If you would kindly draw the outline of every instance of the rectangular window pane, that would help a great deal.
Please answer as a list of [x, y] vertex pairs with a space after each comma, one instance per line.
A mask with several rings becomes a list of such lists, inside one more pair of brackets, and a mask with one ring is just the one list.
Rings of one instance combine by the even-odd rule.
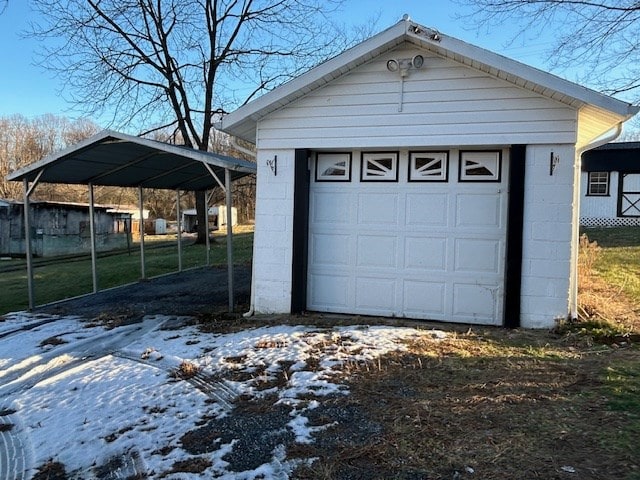
[[607, 196], [609, 193], [609, 172], [590, 172], [589, 175], [588, 191], [587, 195], [602, 196]]

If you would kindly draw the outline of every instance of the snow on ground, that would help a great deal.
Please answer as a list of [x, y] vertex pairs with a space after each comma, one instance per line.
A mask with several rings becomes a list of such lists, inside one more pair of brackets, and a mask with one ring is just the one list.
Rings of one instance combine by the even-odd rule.
[[[419, 337], [443, 338], [444, 332], [397, 327], [348, 326], [330, 329], [301, 326], [269, 326], [224, 334], [203, 333], [195, 326], [165, 329], [176, 317], [148, 317], [141, 323], [108, 330], [74, 317], [49, 317], [19, 313], [6, 316], [0, 323], [0, 410], [14, 411], [15, 425], [11, 434], [27, 439], [31, 450], [23, 452], [34, 469], [50, 461], [62, 462], [70, 478], [97, 478], [96, 472], [115, 458], [127, 458], [151, 478], [184, 479], [208, 478], [251, 479], [255, 478], [286, 479], [296, 465], [287, 459], [284, 444], [274, 448], [271, 461], [242, 472], [230, 470], [225, 457], [233, 451], [236, 440], [224, 442], [219, 438], [208, 444], [204, 458], [209, 466], [201, 473], [172, 472], [175, 465], [194, 458], [181, 441], [185, 434], [202, 425], [207, 418], [233, 416], [233, 400], [239, 396], [257, 398], [275, 394], [279, 403], [291, 409], [290, 420], [286, 425], [298, 443], [313, 443], [316, 432], [331, 428], [334, 424], [309, 426], [306, 412], [318, 407], [326, 395], [348, 395], [348, 389], [340, 380], [355, 366], [374, 363], [384, 354], [405, 349], [407, 340]], [[186, 381], [174, 375], [181, 365], [197, 367], [198, 375]]]

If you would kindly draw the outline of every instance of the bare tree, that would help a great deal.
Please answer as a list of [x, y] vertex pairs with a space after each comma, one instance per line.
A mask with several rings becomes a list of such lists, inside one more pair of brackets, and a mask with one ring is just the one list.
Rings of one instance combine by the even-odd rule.
[[[43, 65], [64, 77], [66, 89], [74, 95], [72, 100], [89, 114], [112, 113], [112, 123], [145, 133], [160, 129], [173, 128], [188, 146], [202, 150], [209, 150], [214, 123], [222, 113], [241, 105], [344, 49], [353, 41], [345, 29], [329, 21], [329, 14], [345, 0], [31, 0], [44, 21], [34, 26], [33, 35], [50, 42], [43, 42]], [[198, 195], [199, 240], [204, 240], [204, 195]], [[360, 29], [358, 38], [367, 33]]]
[[[15, 115], [8, 117], [0, 117], [0, 198], [22, 198], [22, 185], [15, 182], [9, 182], [5, 180], [6, 175], [16, 169], [39, 160], [56, 151], [89, 137], [98, 131], [99, 127], [92, 122], [84, 119], [73, 121], [63, 117], [49, 114], [29, 119], [19, 115]], [[50, 200], [81, 201], [86, 200], [86, 189], [80, 189], [76, 186], [43, 184], [35, 193], [38, 198]]]
[[555, 41], [549, 54], [551, 67], [559, 69], [578, 66], [585, 72], [583, 80], [610, 95], [628, 92], [636, 98], [640, 98], [638, 91], [640, 87], [640, 4], [635, 0], [456, 0], [460, 4], [472, 7], [472, 12], [462, 17], [477, 26], [493, 28], [509, 24], [520, 25], [520, 35], [525, 41], [551, 29], [555, 37]]

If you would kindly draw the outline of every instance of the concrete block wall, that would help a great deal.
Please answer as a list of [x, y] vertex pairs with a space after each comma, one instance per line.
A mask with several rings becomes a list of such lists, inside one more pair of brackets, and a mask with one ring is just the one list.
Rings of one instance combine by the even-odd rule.
[[[294, 150], [259, 150], [257, 161], [257, 180], [255, 226], [253, 261], [253, 300], [256, 313], [290, 313], [291, 301], [293, 218]], [[277, 155], [277, 176], [266, 161], [272, 161]]]
[[[575, 150], [573, 145], [529, 145], [526, 154], [525, 201], [523, 243], [522, 287], [521, 306], [521, 326], [528, 328], [547, 328], [555, 325], [556, 320], [566, 318], [569, 312], [569, 299], [571, 268], [572, 213], [573, 207]], [[558, 160], [552, 175], [550, 173], [550, 157], [552, 152]]]

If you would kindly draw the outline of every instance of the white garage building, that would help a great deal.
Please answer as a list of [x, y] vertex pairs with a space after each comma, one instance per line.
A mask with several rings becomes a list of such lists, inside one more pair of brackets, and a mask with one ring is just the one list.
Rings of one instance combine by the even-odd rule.
[[226, 116], [221, 126], [224, 131], [257, 144], [258, 168], [252, 307], [257, 313], [281, 313], [307, 310], [512, 326], [547, 327], [575, 312], [577, 289], [575, 273], [581, 152], [616, 137], [622, 123], [639, 110], [635, 107], [422, 26], [407, 19]]

